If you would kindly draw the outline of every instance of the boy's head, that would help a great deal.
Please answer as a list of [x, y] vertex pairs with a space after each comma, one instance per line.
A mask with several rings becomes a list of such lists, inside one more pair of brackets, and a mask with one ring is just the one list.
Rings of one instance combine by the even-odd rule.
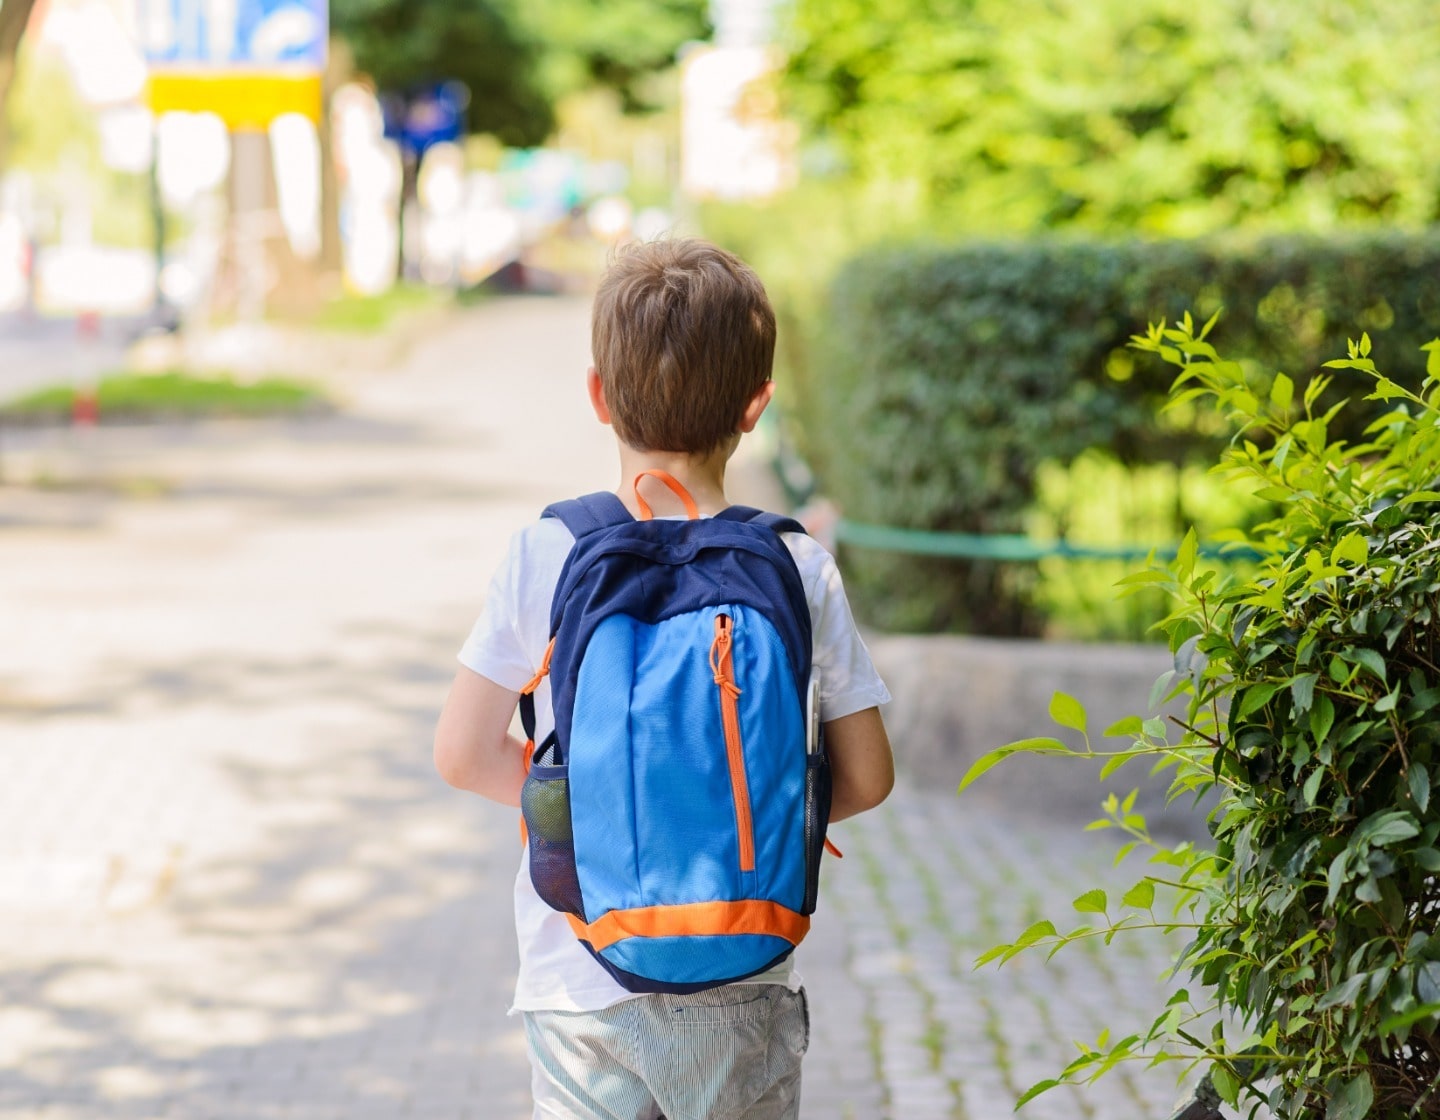
[[747, 407], [771, 377], [776, 331], [774, 313], [758, 276], [735, 256], [699, 239], [674, 239], [638, 244], [623, 251], [603, 278], [595, 300], [592, 323], [592, 352], [611, 422], [619, 438], [636, 450], [707, 454], [720, 448], [738, 431]]

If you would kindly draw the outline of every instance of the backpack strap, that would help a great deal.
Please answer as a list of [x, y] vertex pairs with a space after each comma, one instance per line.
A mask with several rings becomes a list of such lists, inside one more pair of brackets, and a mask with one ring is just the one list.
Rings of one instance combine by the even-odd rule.
[[603, 491], [551, 504], [541, 514], [541, 518], [555, 518], [561, 521], [577, 540], [583, 536], [599, 530], [634, 521], [633, 517], [614, 493]]
[[793, 518], [764, 511], [751, 507], [739, 505], [731, 505], [714, 516], [718, 520], [727, 520], [758, 525], [771, 529], [778, 534], [788, 532], [806, 533], [805, 527]]

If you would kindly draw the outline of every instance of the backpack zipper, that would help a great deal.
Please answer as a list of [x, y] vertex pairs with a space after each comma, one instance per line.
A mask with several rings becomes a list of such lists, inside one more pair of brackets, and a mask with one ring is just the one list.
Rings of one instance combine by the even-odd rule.
[[739, 843], [739, 867], [742, 872], [755, 871], [753, 822], [744, 763], [744, 755], [737, 701], [741, 691], [735, 682], [733, 659], [733, 620], [726, 614], [717, 614], [715, 621], [715, 635], [710, 654], [710, 662], [715, 682], [719, 690], [725, 746], [734, 802]]

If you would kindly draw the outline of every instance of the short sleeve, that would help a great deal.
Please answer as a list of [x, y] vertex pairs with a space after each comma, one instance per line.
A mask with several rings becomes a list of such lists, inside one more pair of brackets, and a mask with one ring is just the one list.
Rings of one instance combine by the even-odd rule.
[[832, 556], [814, 540], [800, 534], [785, 534], [785, 540], [795, 558], [805, 585], [811, 613], [813, 636], [812, 664], [819, 678], [821, 719], [826, 722], [888, 703], [891, 698], [856, 627], [837, 564]]
[[461, 664], [501, 686], [516, 691], [528, 683], [538, 669], [548, 639], [549, 611], [555, 585], [574, 540], [561, 522], [549, 518], [526, 527], [512, 537], [503, 560], [491, 580], [482, 612], [457, 656]]
[[518, 629], [518, 598], [516, 593], [519, 552], [518, 537], [512, 539], [504, 560], [491, 579], [482, 611], [458, 654], [459, 662], [472, 671], [508, 689], [519, 691], [534, 675]]

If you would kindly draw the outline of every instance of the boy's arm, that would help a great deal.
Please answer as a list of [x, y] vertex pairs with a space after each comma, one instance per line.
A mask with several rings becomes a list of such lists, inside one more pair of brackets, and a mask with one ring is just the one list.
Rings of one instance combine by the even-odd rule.
[[507, 805], [518, 806], [525, 773], [523, 744], [508, 731], [520, 695], [464, 667], [459, 669], [437, 723], [434, 744], [434, 759], [437, 770], [448, 784]]
[[878, 806], [892, 790], [895, 778], [892, 750], [878, 708], [872, 707], [825, 723], [824, 728], [826, 750], [830, 763], [833, 788], [830, 821], [835, 822]]

